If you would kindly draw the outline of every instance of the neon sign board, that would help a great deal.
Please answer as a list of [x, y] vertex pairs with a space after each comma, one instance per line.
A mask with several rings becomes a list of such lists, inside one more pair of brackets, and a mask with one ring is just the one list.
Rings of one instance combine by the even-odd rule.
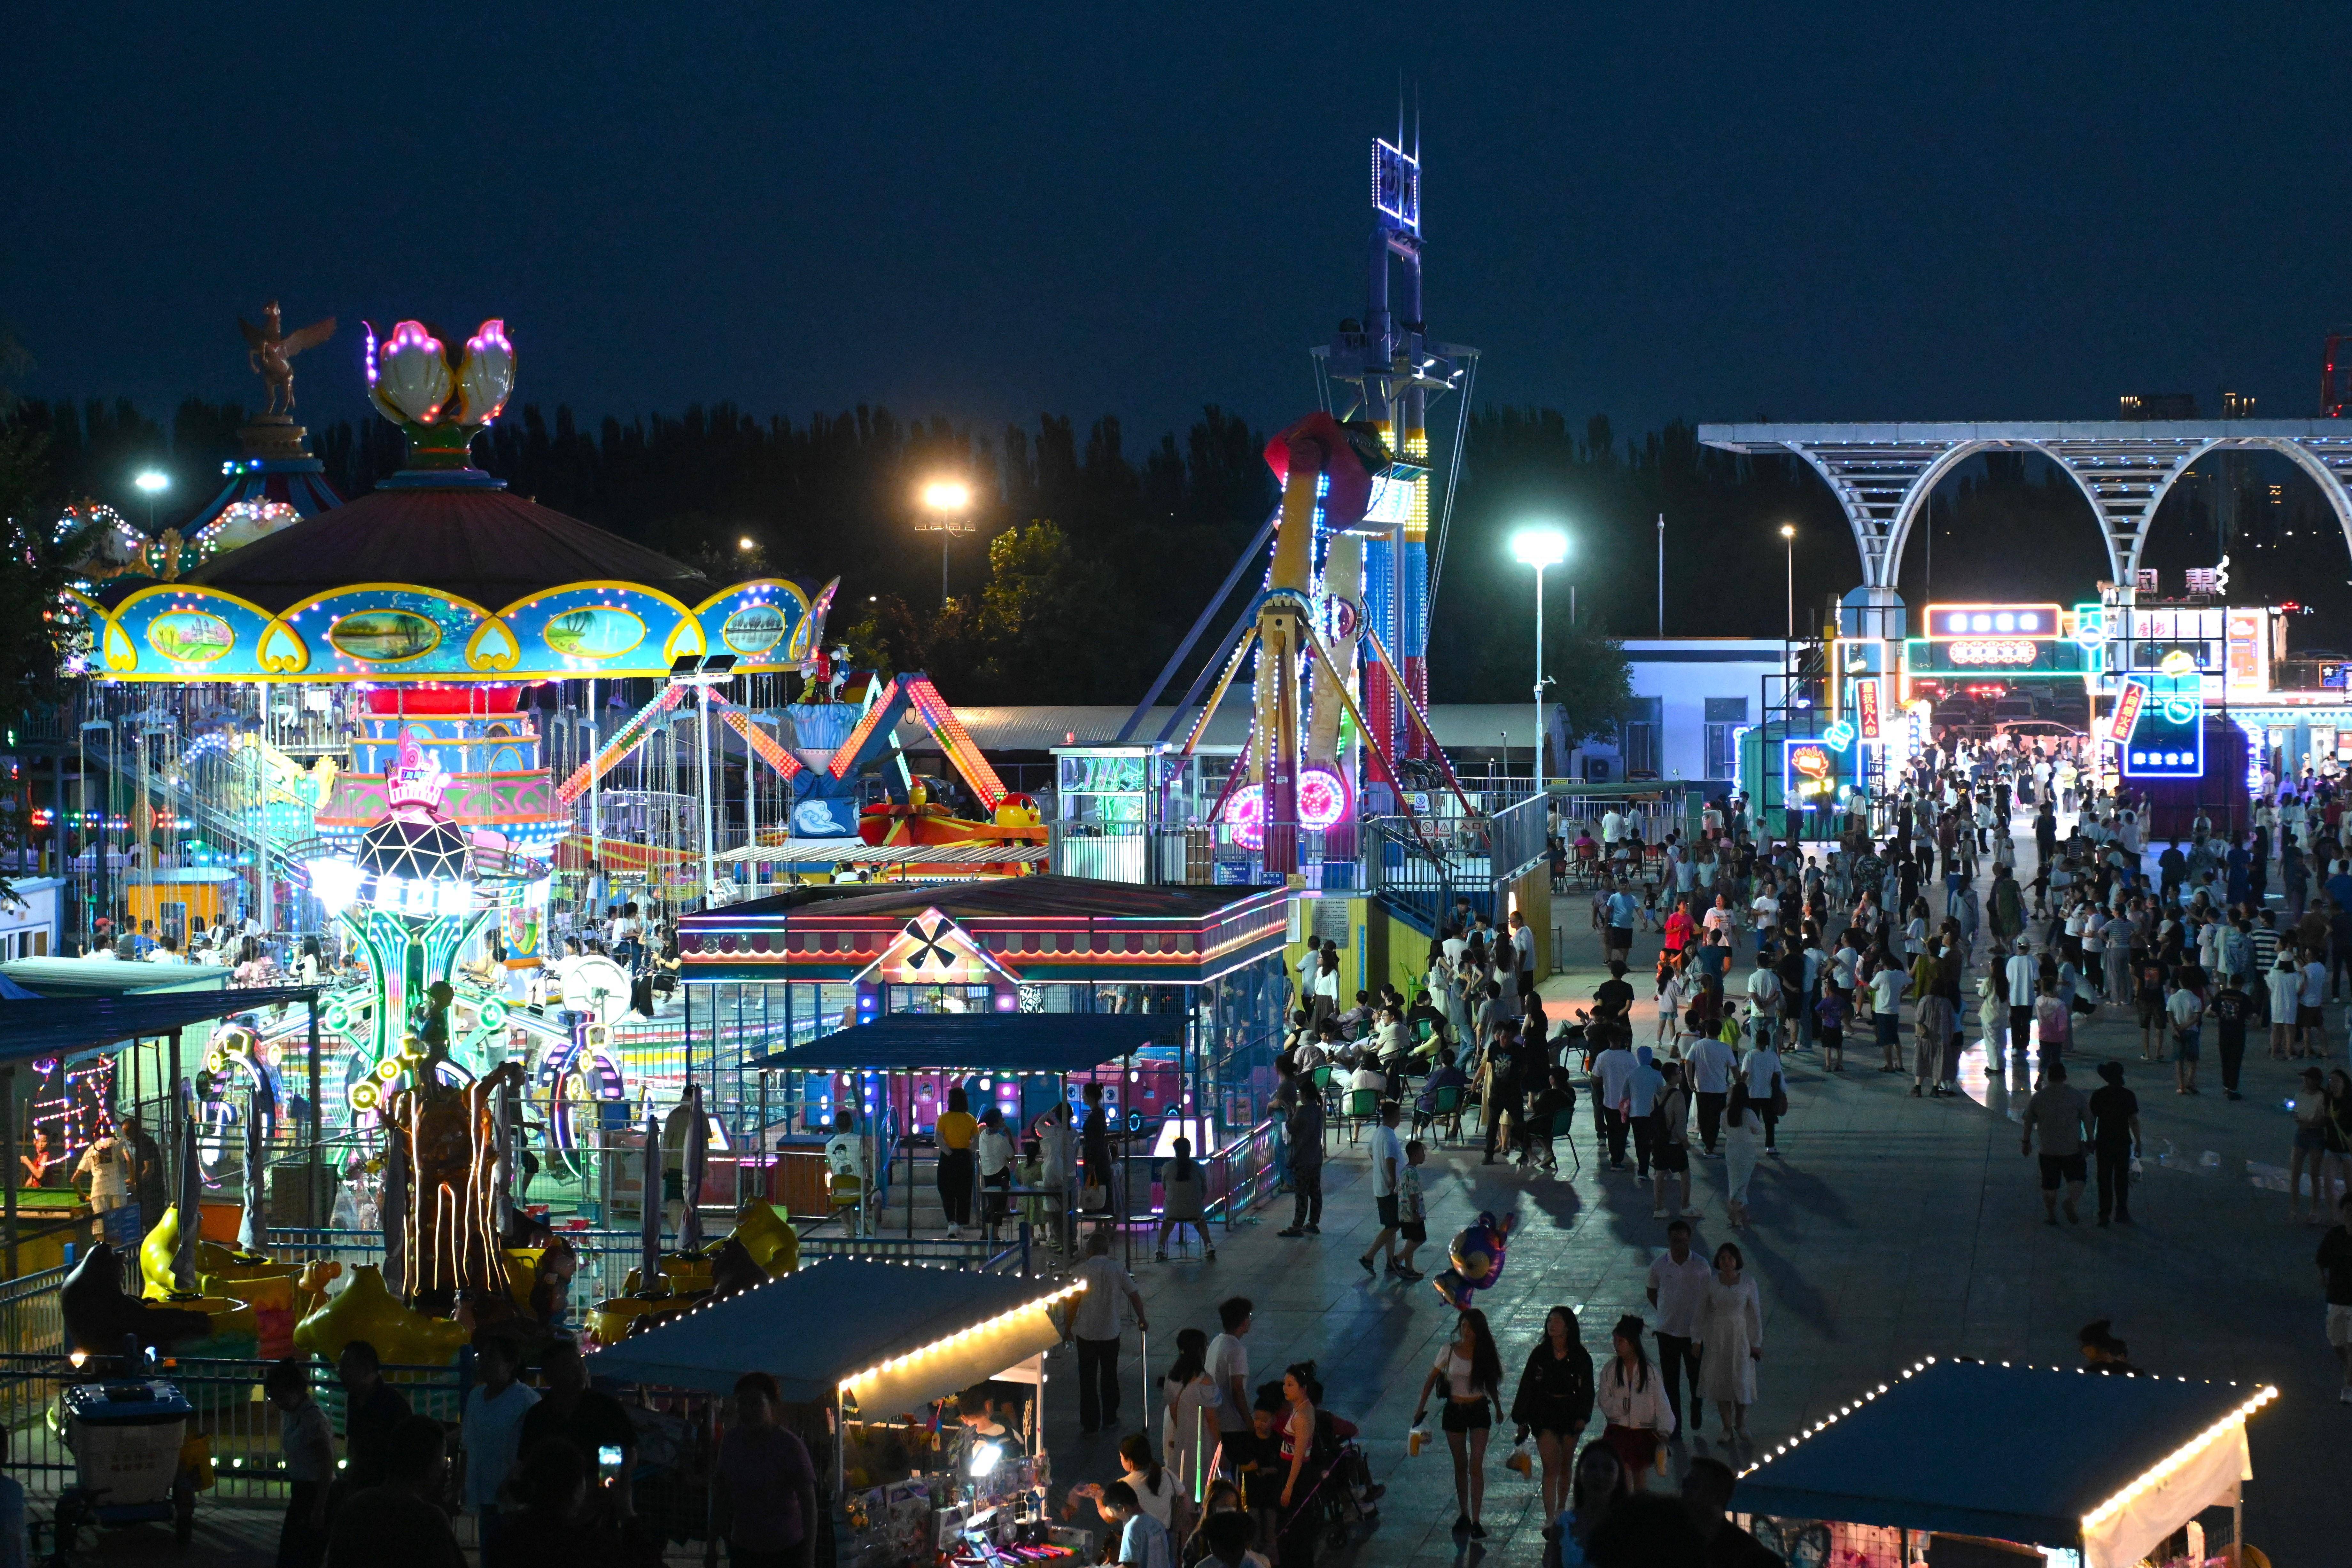
[[2061, 606], [2052, 604], [1995, 604], [1929, 605], [1926, 615], [1927, 640], [1941, 641], [1972, 637], [2022, 637], [2036, 641], [2059, 639], [2063, 630]]
[[1880, 679], [1874, 677], [1857, 680], [1854, 685], [1857, 721], [1860, 739], [1866, 743], [1874, 743], [1882, 740], [1882, 721], [1881, 716], [1882, 685]]
[[1792, 807], [1810, 807], [1826, 805], [1834, 799], [1838, 792], [1840, 765], [1837, 754], [1824, 739], [1788, 738], [1783, 740], [1783, 786], [1785, 802]]

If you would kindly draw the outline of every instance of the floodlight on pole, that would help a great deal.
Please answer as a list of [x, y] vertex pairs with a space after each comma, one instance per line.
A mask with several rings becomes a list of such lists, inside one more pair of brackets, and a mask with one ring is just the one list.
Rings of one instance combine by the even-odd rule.
[[1547, 683], [1543, 671], [1543, 574], [1547, 568], [1562, 564], [1569, 554], [1570, 542], [1564, 531], [1549, 526], [1531, 526], [1517, 531], [1510, 539], [1510, 551], [1516, 562], [1534, 568], [1536, 589], [1536, 627], [1535, 634], [1536, 676], [1533, 690], [1535, 710], [1532, 771], [1534, 793], [1539, 794], [1543, 791], [1544, 689]]
[[156, 508], [159, 496], [170, 488], [172, 482], [169, 475], [158, 469], [150, 468], [140, 471], [133, 479], [134, 486], [146, 497], [149, 513], [151, 535], [154, 532], [156, 521]]
[[924, 483], [918, 496], [924, 514], [915, 524], [917, 532], [940, 532], [942, 542], [942, 607], [949, 599], [949, 552], [954, 535], [974, 531], [971, 514], [975, 497], [971, 484], [954, 478], [939, 478]]
[[1783, 523], [1779, 531], [1784, 541], [1786, 559], [1787, 601], [1787, 639], [1794, 641], [1793, 584], [1793, 542], [1797, 531], [1792, 524]]

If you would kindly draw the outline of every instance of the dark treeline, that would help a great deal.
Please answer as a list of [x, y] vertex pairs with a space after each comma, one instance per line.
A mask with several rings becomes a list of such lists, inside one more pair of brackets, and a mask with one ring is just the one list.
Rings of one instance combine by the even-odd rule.
[[[1276, 500], [1260, 428], [1213, 406], [1185, 432], [1132, 448], [1113, 416], [1084, 426], [1060, 416], [990, 433], [942, 418], [911, 423], [877, 407], [795, 422], [715, 404], [667, 416], [585, 423], [528, 405], [485, 435], [476, 458], [523, 494], [733, 579], [756, 570], [844, 583], [832, 629], [893, 668], [928, 667], [952, 699], [977, 702], [1125, 702], [1139, 697]], [[1439, 700], [1516, 700], [1530, 690], [1534, 606], [1529, 574], [1509, 559], [1508, 534], [1530, 521], [1563, 526], [1573, 541], [1570, 563], [1547, 576], [1547, 665], [1569, 697], [1596, 634], [1647, 637], [1659, 626], [1659, 515], [1664, 514], [1664, 630], [1671, 636], [1780, 636], [1789, 604], [1781, 525], [1795, 526], [1795, 598], [1801, 627], [1860, 579], [1853, 544], [1827, 487], [1800, 462], [1707, 449], [1686, 423], [1621, 441], [1601, 416], [1576, 424], [1551, 409], [1486, 408], [1474, 416], [1434, 605], [1432, 676]], [[1906, 552], [1901, 585], [1914, 604], [1933, 596], [2077, 599], [2108, 569], [2087, 504], [2069, 479], [2040, 458], [1995, 454], [1948, 479]], [[141, 463], [167, 459], [180, 484], [157, 521], [169, 523], [208, 499], [219, 462], [236, 454], [242, 408], [189, 400], [164, 429], [125, 403], [19, 404], [7, 422], [46, 434], [53, 475], [68, 495], [96, 495], [146, 521], [128, 477]], [[2148, 561], [2168, 567], [2210, 562], [2221, 530], [2282, 594], [2344, 576], [2341, 542], [2309, 482], [2252, 464], [2214, 464], [2167, 500]], [[325, 426], [312, 439], [338, 491], [357, 496], [400, 463], [401, 437], [387, 422]], [[950, 546], [951, 607], [940, 609], [940, 535], [916, 531], [920, 484], [942, 474], [966, 478], [976, 490], [975, 532]], [[1567, 637], [1571, 584], [1581, 637]]]

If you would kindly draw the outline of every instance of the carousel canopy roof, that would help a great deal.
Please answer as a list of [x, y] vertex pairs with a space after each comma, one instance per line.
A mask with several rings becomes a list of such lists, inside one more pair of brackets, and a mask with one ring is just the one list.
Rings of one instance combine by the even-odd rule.
[[[871, 917], [886, 921], [911, 917], [934, 908], [954, 920], [991, 917], [1039, 917], [1200, 919], [1264, 890], [1245, 888], [1162, 889], [1054, 873], [949, 885], [903, 884], [845, 894], [827, 889], [829, 896], [811, 897], [816, 889], [803, 889], [682, 916], [680, 931], [737, 927], [746, 921], [813, 911], [827, 917]], [[905, 852], [898, 858], [924, 859], [920, 852]]]
[[135, 993], [104, 997], [81, 996], [0, 1002], [0, 1065], [53, 1057], [67, 1058], [137, 1038], [163, 1036], [192, 1025], [275, 1005], [315, 999], [316, 991], [294, 986], [246, 989]]
[[887, 1014], [875, 1020], [753, 1061], [752, 1068], [799, 1071], [847, 1071], [967, 1070], [979, 1073], [1060, 1073], [1091, 1070], [1151, 1045], [1170, 1026], [1170, 1014]]
[[692, 605], [716, 594], [718, 586], [682, 563], [532, 501], [490, 487], [386, 487], [221, 555], [186, 574], [183, 580], [233, 594], [274, 613], [337, 585], [370, 583], [406, 584], [438, 591], [494, 610], [533, 594], [576, 583], [606, 582], [656, 588]]

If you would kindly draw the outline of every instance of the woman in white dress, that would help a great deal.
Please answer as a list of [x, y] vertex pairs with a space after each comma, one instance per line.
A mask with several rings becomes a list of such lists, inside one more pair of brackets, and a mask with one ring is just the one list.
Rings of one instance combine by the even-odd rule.
[[1199, 1494], [1204, 1477], [1214, 1473], [1220, 1440], [1216, 1414], [1221, 1393], [1206, 1366], [1208, 1342], [1204, 1331], [1190, 1327], [1176, 1334], [1177, 1359], [1163, 1379], [1162, 1465], [1176, 1479], [1179, 1496], [1189, 1499]]
[[1748, 1199], [1749, 1187], [1757, 1164], [1760, 1144], [1759, 1114], [1750, 1101], [1743, 1077], [1736, 1079], [1725, 1112], [1723, 1132], [1725, 1142], [1727, 1219], [1734, 1228], [1744, 1228], [1748, 1224]]
[[1755, 1282], [1744, 1276], [1744, 1258], [1736, 1245], [1727, 1241], [1717, 1247], [1700, 1310], [1700, 1394], [1714, 1404], [1724, 1418], [1723, 1439], [1746, 1438], [1745, 1412], [1756, 1398], [1755, 1363], [1762, 1354], [1760, 1301]]

